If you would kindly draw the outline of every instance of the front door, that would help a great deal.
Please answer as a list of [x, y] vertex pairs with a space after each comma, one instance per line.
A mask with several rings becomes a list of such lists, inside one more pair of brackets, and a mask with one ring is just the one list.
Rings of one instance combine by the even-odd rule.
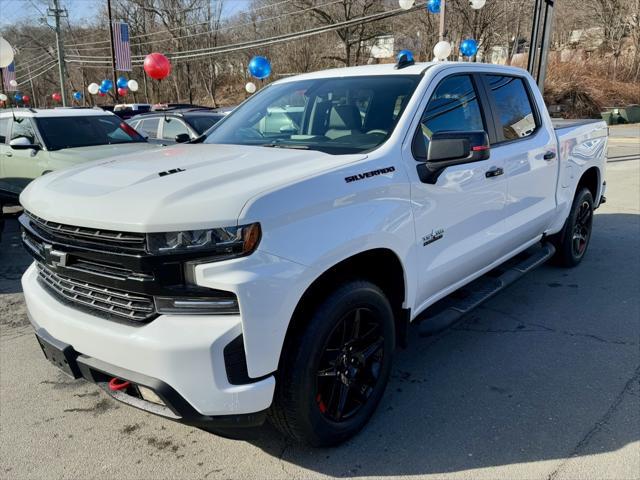
[[7, 189], [13, 194], [18, 195], [26, 186], [32, 180], [40, 176], [47, 167], [42, 164], [42, 160], [46, 153], [35, 149], [14, 149], [9, 146], [10, 141], [20, 137], [24, 137], [28, 139], [31, 144], [39, 144], [31, 118], [25, 117], [19, 117], [11, 122], [10, 132], [8, 141], [4, 151], [3, 160], [3, 188]]
[[[442, 172], [434, 184], [422, 183], [416, 174], [412, 179], [411, 196], [419, 253], [419, 281], [416, 310], [420, 311], [429, 304], [461, 286], [473, 275], [505, 255], [504, 241], [505, 221], [504, 210], [507, 187], [504, 175], [486, 175], [489, 171], [498, 172], [505, 167], [502, 161], [490, 158], [485, 160], [449, 167]], [[483, 104], [478, 96], [477, 77], [470, 74], [443, 75], [434, 79], [435, 90], [430, 88], [418, 127], [427, 146], [432, 133], [447, 131], [468, 131], [487, 130]], [[416, 172], [417, 163], [413, 157], [409, 163], [410, 176]]]

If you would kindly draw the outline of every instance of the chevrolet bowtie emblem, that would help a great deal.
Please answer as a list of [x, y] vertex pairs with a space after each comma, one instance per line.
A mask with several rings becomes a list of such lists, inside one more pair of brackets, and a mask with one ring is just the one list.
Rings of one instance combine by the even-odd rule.
[[67, 253], [56, 250], [53, 249], [52, 245], [46, 244], [44, 246], [44, 256], [46, 263], [54, 267], [65, 267], [67, 264], [68, 255]]

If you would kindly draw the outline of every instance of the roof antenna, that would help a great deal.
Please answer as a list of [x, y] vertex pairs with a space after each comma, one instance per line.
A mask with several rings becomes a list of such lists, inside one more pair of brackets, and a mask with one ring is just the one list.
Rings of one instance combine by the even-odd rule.
[[415, 64], [415, 61], [412, 52], [408, 50], [401, 50], [396, 57], [397, 62], [394, 68], [397, 69], [401, 69]]

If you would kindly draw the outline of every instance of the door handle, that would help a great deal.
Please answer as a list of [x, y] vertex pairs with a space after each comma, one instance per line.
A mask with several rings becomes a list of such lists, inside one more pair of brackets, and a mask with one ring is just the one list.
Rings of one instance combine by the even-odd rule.
[[549, 151], [544, 154], [543, 158], [548, 161], [552, 160], [556, 158], [556, 153], [553, 151]]
[[503, 169], [498, 167], [494, 167], [486, 172], [485, 175], [486, 178], [491, 178], [499, 176], [504, 174], [504, 170]]

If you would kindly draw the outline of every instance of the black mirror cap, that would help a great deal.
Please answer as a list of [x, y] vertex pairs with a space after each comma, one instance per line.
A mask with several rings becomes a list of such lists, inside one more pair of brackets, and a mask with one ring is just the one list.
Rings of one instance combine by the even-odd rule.
[[484, 160], [490, 158], [490, 148], [488, 136], [485, 131], [471, 131], [463, 132], [451, 131], [434, 133], [429, 143], [426, 157], [426, 161], [430, 163], [450, 162], [463, 163]]
[[37, 144], [31, 144], [25, 145], [27, 144], [23, 145], [10, 145], [11, 148], [15, 150], [30, 150], [28, 149], [39, 151], [37, 150], [41, 150], [41, 146]]
[[176, 143], [185, 143], [190, 141], [191, 139], [189, 134], [185, 133], [181, 133], [181, 134], [176, 135], [175, 139]]

